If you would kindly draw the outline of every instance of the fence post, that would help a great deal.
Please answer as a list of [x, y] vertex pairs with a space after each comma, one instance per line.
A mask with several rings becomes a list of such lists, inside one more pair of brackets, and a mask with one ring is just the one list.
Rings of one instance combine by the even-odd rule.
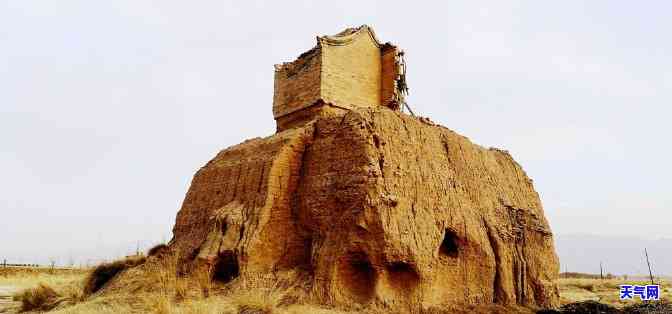
[[649, 272], [651, 283], [653, 286], [654, 284], [654, 280], [651, 269], [651, 265], [650, 265], [648, 253], [646, 248], [645, 247], [645, 252], [646, 260]]

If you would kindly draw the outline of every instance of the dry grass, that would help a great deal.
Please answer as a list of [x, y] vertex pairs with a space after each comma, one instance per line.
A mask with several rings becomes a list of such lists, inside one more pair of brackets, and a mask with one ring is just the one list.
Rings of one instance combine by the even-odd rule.
[[[203, 296], [195, 278], [188, 282], [189, 292], [186, 298], [178, 297], [181, 289], [170, 285], [183, 285], [188, 281], [161, 271], [161, 273], [147, 273], [147, 279], [162, 277], [163, 283], [159, 284], [159, 289], [152, 289], [152, 291], [122, 296], [115, 294], [111, 296], [104, 294], [70, 307], [59, 308], [53, 313], [66, 314], [103, 313], [146, 313], [169, 314], [241, 314], [245, 313], [266, 314], [305, 314], [309, 313], [324, 314], [338, 314], [346, 312], [335, 311], [305, 304], [288, 304], [295, 299], [292, 293], [292, 288], [279, 285], [264, 287], [266, 279], [237, 282], [237, 289], [224, 289], [217, 287], [217, 294], [213, 293], [208, 296]], [[152, 267], [151, 271], [157, 270]]]
[[249, 280], [236, 279], [228, 285], [213, 282], [211, 269], [203, 268], [188, 276], [178, 276], [178, 257], [165, 252], [161, 257], [149, 257], [145, 263], [129, 269], [119, 280], [115, 280], [100, 293], [90, 297], [84, 302], [68, 307], [59, 307], [57, 313], [110, 313], [114, 312], [135, 313], [185, 314], [208, 313], [257, 313], [261, 314], [296, 313], [337, 313], [308, 306], [296, 307], [290, 306], [298, 301], [296, 290], [301, 283], [300, 276], [293, 272], [278, 276], [271, 276]]
[[96, 298], [89, 299], [84, 302], [78, 303], [71, 306], [64, 307], [60, 307], [48, 313], [67, 314], [78, 314], [93, 313], [102, 314], [125, 313], [139, 313], [139, 311], [133, 307], [131, 300], [122, 298], [108, 297], [98, 297]]
[[[354, 313], [318, 306], [316, 298], [311, 297], [310, 289], [300, 272], [287, 272], [272, 276], [252, 278], [237, 278], [225, 285], [211, 281], [211, 270], [206, 268], [189, 276], [177, 276], [178, 260], [176, 256], [162, 254], [161, 258], [150, 256], [144, 264], [128, 264], [124, 275], [111, 286], [105, 288], [102, 292], [87, 296], [83, 289], [88, 275], [82, 271], [51, 273], [43, 271], [0, 276], [0, 285], [9, 284], [21, 288], [31, 288], [16, 295], [23, 303], [23, 310], [47, 310], [52, 308], [52, 313], [68, 314], [103, 313], [220, 314], [262, 313], [267, 314], [304, 314], [308, 313], [327, 314]], [[621, 308], [638, 301], [619, 301], [619, 284], [648, 284], [641, 280], [575, 278], [560, 278], [559, 283], [562, 304], [588, 300], [597, 301]], [[672, 286], [670, 280], [661, 280], [661, 297], [672, 300]], [[385, 312], [371, 307], [366, 313]]]
[[144, 256], [139, 256], [135, 257], [129, 257], [108, 263], [104, 263], [97, 266], [90, 272], [86, 279], [84, 287], [84, 292], [87, 296], [100, 290], [107, 283], [121, 272], [126, 269], [142, 264], [146, 260]]
[[41, 283], [54, 287], [69, 286], [74, 283], [82, 280], [88, 271], [87, 269], [69, 269], [65, 270], [61, 269], [52, 270], [47, 268], [19, 268], [15, 269], [10, 269], [0, 272], [0, 285], [14, 287], [19, 290], [21, 290], [34, 287]]
[[[576, 278], [560, 278], [558, 282], [560, 289], [561, 303], [566, 304], [576, 302], [591, 300], [596, 301], [620, 308], [641, 301], [629, 300], [620, 300], [619, 295], [620, 285], [624, 284], [639, 285], [646, 285], [651, 283], [649, 281], [637, 280], [625, 280], [621, 278], [604, 279]], [[661, 279], [657, 281], [661, 286], [661, 298], [668, 300], [672, 300], [672, 282]]]
[[[307, 294], [303, 285], [300, 274], [291, 271], [280, 275], [245, 279], [239, 278], [228, 284], [213, 283], [211, 269], [203, 269], [187, 277], [177, 275], [178, 257], [163, 252], [161, 258], [149, 257], [146, 262], [124, 260], [102, 264], [90, 270], [51, 272], [43, 270], [29, 270], [7, 274], [0, 274], [0, 285], [12, 286], [23, 290], [15, 296], [23, 305], [21, 310], [27, 311], [38, 310], [51, 310], [51, 313], [69, 314], [100, 313], [162, 313], [166, 314], [239, 313], [295, 314], [306, 313], [346, 313], [307, 304], [309, 300], [298, 297]], [[112, 279], [124, 271], [129, 272], [117, 281]], [[96, 293], [101, 287], [107, 286], [102, 293]]]
[[39, 310], [41, 311], [50, 310], [56, 307], [60, 302], [61, 296], [52, 288], [40, 282], [37, 287], [25, 290], [14, 296], [14, 301], [21, 301], [21, 311], [28, 311]]
[[81, 270], [57, 270], [33, 268], [26, 268], [22, 269], [16, 269], [11, 272], [5, 271], [0, 278], [0, 285], [11, 287], [20, 291], [14, 295], [13, 300], [20, 303], [19, 311], [34, 311], [38, 310], [43, 311], [53, 309], [60, 306], [66, 306], [74, 304], [83, 300], [82, 280], [85, 275], [85, 271]]

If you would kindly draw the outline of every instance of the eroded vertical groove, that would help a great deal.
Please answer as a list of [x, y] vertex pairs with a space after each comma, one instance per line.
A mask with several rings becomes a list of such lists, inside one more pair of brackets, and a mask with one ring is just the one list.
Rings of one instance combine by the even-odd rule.
[[504, 295], [504, 289], [501, 276], [502, 276], [500, 268], [502, 267], [501, 262], [501, 254], [500, 256], [501, 245], [496, 236], [493, 229], [487, 221], [483, 217], [483, 223], [486, 229], [487, 238], [490, 246], [493, 252], [495, 260], [495, 274], [493, 284], [493, 303], [506, 303]]

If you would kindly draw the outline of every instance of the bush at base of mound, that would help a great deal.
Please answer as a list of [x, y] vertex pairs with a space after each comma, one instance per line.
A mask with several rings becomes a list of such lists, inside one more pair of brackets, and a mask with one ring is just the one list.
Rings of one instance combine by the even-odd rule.
[[85, 281], [84, 292], [85, 295], [89, 295], [97, 292], [119, 273], [126, 269], [131, 268], [144, 263], [146, 259], [143, 255], [136, 257], [130, 257], [120, 260], [108, 263], [104, 263], [97, 266], [87, 277]]
[[54, 289], [45, 284], [40, 283], [37, 287], [31, 289], [27, 289], [14, 296], [14, 301], [21, 301], [21, 312], [37, 310], [45, 311], [53, 308], [59, 304], [59, 300], [61, 297]]
[[162, 254], [168, 251], [169, 249], [169, 247], [165, 244], [161, 243], [159, 244], [158, 244], [149, 249], [147, 253], [147, 256], [152, 256]]

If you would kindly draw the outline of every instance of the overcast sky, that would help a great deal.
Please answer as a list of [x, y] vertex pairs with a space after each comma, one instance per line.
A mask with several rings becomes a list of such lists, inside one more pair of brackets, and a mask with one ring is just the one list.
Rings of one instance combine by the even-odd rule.
[[555, 234], [623, 235], [651, 238], [672, 237], [671, 147], [672, 56], [672, 4], [667, 1], [439, 1], [423, 6], [417, 1], [330, 1], [326, 2], [248, 1], [56, 1], [0, 0], [0, 258], [23, 262], [79, 262], [122, 255], [171, 238], [174, 220], [195, 171], [222, 149], [251, 137], [272, 135], [275, 125], [272, 116], [273, 64], [290, 61], [315, 44], [315, 35], [334, 34], [348, 26], [372, 25], [382, 41], [392, 41], [407, 51], [409, 102], [414, 111], [471, 138], [476, 143], [508, 150], [534, 180]]

